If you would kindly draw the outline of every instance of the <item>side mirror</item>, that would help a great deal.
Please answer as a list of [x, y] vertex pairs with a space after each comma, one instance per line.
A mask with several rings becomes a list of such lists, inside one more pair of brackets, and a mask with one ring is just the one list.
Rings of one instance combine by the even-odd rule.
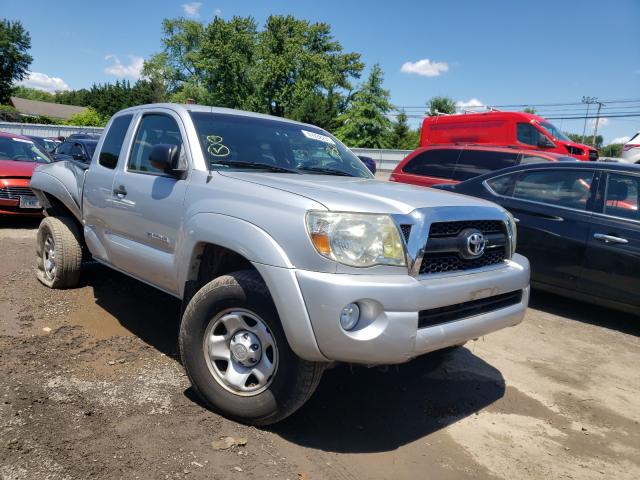
[[62, 161], [67, 161], [74, 160], [74, 157], [71, 156], [66, 154], [55, 154], [53, 155], [53, 159], [55, 162]]
[[72, 155], [73, 159], [77, 161], [86, 162], [86, 159], [84, 155], [82, 154], [76, 154]]
[[537, 146], [541, 148], [554, 148], [555, 144], [547, 137], [541, 133], [539, 133], [538, 142], [537, 141]]
[[166, 173], [175, 175], [184, 172], [185, 168], [180, 163], [180, 146], [173, 144], [158, 144], [153, 147], [148, 158], [150, 163], [153, 167]]

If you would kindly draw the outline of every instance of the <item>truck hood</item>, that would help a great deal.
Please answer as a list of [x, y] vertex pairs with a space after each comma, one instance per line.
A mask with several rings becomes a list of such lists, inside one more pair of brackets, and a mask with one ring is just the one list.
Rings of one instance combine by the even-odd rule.
[[417, 208], [428, 207], [455, 206], [457, 207], [494, 206], [491, 202], [458, 194], [438, 190], [399, 183], [360, 178], [323, 175], [244, 172], [219, 172], [223, 176], [257, 184], [303, 196], [321, 203], [328, 209], [334, 211], [353, 211], [368, 213], [408, 214]]
[[33, 171], [38, 164], [34, 162], [29, 162], [0, 159], [0, 178], [31, 178]]

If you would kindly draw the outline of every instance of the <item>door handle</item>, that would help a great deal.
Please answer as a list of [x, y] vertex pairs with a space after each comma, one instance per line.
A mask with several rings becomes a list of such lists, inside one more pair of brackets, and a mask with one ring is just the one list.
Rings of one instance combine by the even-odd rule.
[[608, 244], [627, 244], [629, 243], [627, 239], [611, 235], [604, 234], [600, 233], [595, 233], [594, 236], [595, 239], [603, 241]]
[[119, 187], [113, 189], [113, 193], [120, 198], [121, 198], [127, 195], [127, 191], [124, 185], [120, 185]]

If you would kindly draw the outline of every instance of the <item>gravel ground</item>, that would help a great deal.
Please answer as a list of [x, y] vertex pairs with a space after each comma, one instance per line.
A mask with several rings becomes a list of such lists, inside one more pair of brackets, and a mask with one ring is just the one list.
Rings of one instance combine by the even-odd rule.
[[[521, 325], [487, 336], [449, 355], [445, 364], [438, 367], [428, 356], [399, 367], [369, 369], [340, 366], [327, 371], [313, 399], [294, 416], [274, 427], [259, 429], [233, 423], [203, 408], [193, 394], [175, 352], [180, 302], [149, 287], [95, 264], [85, 269], [80, 289], [51, 291], [36, 282], [34, 271], [35, 222], [0, 219], [0, 350], [0, 479], [169, 478], [223, 479], [270, 478], [298, 480], [384, 478], [622, 479], [640, 479], [640, 318], [534, 291], [526, 320]], [[242, 444], [220, 451], [211, 444], [228, 436]]]

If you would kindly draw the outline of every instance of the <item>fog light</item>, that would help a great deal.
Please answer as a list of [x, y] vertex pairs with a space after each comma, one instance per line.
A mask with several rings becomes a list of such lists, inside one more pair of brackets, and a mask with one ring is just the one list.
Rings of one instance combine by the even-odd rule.
[[340, 315], [340, 322], [343, 329], [347, 331], [353, 330], [358, 322], [360, 314], [360, 310], [357, 304], [351, 303], [344, 307]]

